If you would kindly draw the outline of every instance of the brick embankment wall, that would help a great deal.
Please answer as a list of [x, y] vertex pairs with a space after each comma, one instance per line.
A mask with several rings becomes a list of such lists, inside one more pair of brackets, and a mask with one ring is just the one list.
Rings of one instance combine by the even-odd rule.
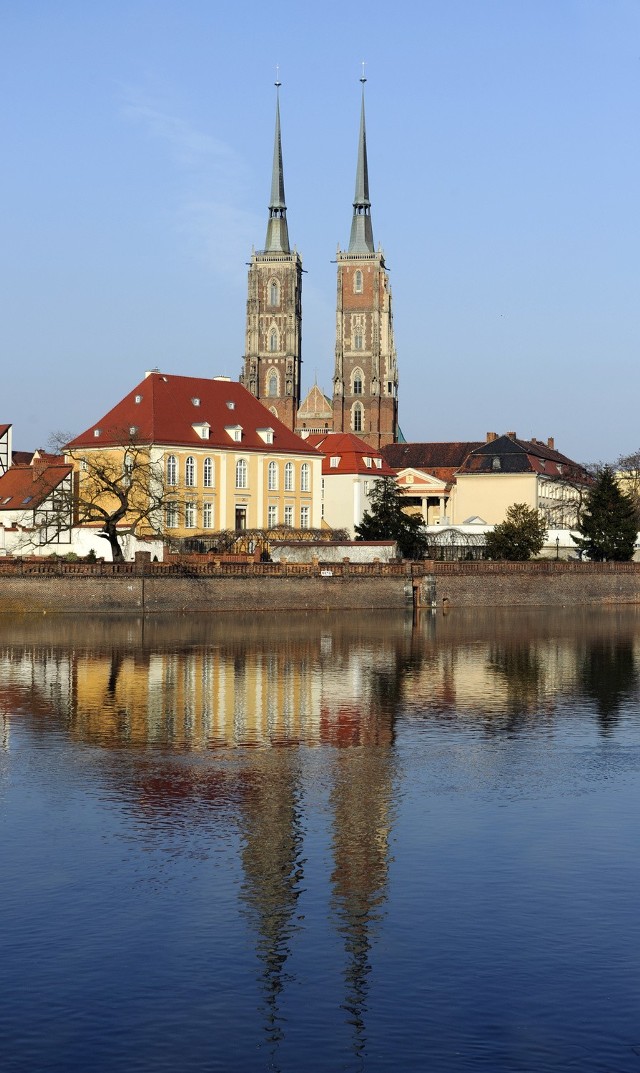
[[572, 563], [548, 561], [527, 563], [426, 563], [426, 576], [418, 583], [420, 606], [479, 606], [568, 607], [577, 605], [628, 604], [640, 603], [640, 563]]
[[395, 576], [351, 577], [294, 577], [234, 576], [202, 577], [156, 576], [102, 577], [79, 575], [67, 577], [54, 576], [0, 577], [0, 613], [80, 614], [91, 613], [150, 613], [194, 612], [395, 609], [412, 607], [412, 577]]

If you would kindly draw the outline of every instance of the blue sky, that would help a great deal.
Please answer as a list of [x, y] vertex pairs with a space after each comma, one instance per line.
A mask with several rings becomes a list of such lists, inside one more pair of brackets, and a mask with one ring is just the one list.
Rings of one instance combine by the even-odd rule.
[[283, 147], [290, 238], [303, 256], [303, 393], [314, 382], [329, 391], [335, 350], [335, 248], [348, 245], [356, 162], [361, 60], [367, 61], [366, 107], [373, 228], [391, 271], [400, 380], [400, 422], [407, 440], [482, 439], [488, 430], [555, 439], [560, 450], [582, 461], [607, 460], [639, 448], [640, 350], [640, 0], [434, 0], [311, 5], [159, 0], [76, 0], [0, 0], [0, 130], [4, 163], [0, 173], [0, 356], [0, 420], [13, 423], [15, 448], [43, 446], [55, 429], [78, 434], [139, 382], [147, 368], [198, 376], [239, 375], [244, 345], [247, 260], [265, 239], [273, 135], [275, 66], [280, 64]]

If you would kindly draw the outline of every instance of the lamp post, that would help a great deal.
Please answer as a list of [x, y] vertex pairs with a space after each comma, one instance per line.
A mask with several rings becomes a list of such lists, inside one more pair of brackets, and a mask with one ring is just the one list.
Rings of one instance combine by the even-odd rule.
[[560, 540], [559, 536], [556, 536], [555, 540], [556, 546], [556, 561], [558, 561], [559, 557], [559, 546]]

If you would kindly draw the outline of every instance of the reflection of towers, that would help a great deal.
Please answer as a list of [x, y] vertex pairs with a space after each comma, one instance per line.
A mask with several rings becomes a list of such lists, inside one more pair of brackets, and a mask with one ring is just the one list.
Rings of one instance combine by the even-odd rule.
[[267, 1043], [275, 1047], [283, 1037], [279, 1008], [279, 997], [286, 981], [285, 965], [290, 954], [291, 937], [296, 928], [296, 903], [301, 892], [303, 835], [299, 810], [299, 756], [289, 750], [265, 749], [252, 755], [251, 786], [243, 800], [241, 823], [244, 837], [242, 857], [245, 880], [242, 890], [242, 896], [257, 936], [257, 955], [261, 964], [261, 978], [265, 1035]]
[[340, 932], [343, 937], [347, 961], [344, 973], [345, 987], [343, 1007], [353, 1028], [353, 1047], [357, 1056], [362, 1055], [365, 1044], [365, 1021], [370, 955], [376, 923], [380, 918], [385, 900], [388, 869], [388, 849], [393, 775], [391, 750], [389, 744], [340, 750], [335, 769], [335, 780], [332, 798], [334, 820], [333, 835], [334, 869], [332, 875], [333, 899]]

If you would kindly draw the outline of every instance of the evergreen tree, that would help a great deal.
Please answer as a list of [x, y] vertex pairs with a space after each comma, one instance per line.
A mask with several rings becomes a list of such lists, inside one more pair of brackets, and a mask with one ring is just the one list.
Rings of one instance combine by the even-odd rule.
[[547, 527], [539, 511], [517, 502], [508, 508], [504, 522], [495, 526], [493, 531], [487, 535], [486, 548], [488, 558], [495, 560], [526, 561], [542, 549], [546, 535]]
[[573, 537], [581, 552], [593, 561], [628, 561], [632, 559], [638, 531], [638, 510], [631, 496], [621, 490], [611, 467], [605, 466], [598, 475], [593, 486], [587, 496], [578, 524], [579, 537]]
[[403, 508], [403, 495], [394, 477], [384, 477], [377, 480], [370, 495], [371, 510], [364, 513], [362, 523], [355, 527], [357, 540], [396, 540], [401, 557], [411, 559], [423, 558], [426, 548], [426, 538], [422, 517], [406, 514]]

